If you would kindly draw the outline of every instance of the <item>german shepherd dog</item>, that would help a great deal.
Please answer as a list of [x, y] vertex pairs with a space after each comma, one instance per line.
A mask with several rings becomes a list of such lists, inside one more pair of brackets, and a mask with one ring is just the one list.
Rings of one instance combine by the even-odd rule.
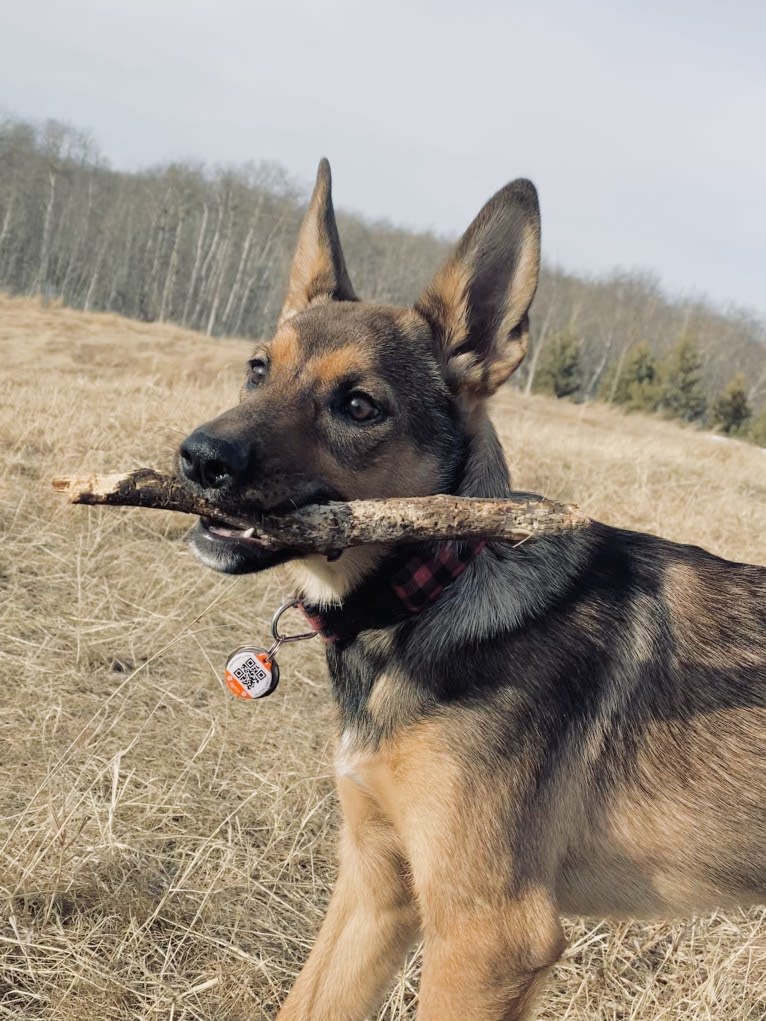
[[[337, 883], [315, 946], [278, 1016], [281, 1021], [353, 1021], [374, 1011], [412, 942], [420, 935], [425, 944], [418, 1013], [419, 1021], [493, 1021], [528, 1018], [543, 978], [562, 953], [561, 913], [631, 917], [676, 916], [719, 906], [760, 903], [766, 896], [766, 568], [724, 561], [700, 549], [595, 523], [583, 530], [527, 543], [423, 543], [407, 548], [359, 547], [334, 558], [312, 555], [292, 562], [300, 597], [327, 641], [327, 658], [339, 719], [336, 768], [342, 822]], [[487, 202], [413, 309], [361, 303], [349, 280], [332, 207], [329, 164], [323, 160], [300, 233], [277, 334], [254, 350], [240, 404], [194, 431], [180, 447], [180, 467], [186, 478], [224, 511], [244, 495], [269, 511], [326, 501], [448, 494], [502, 499], [511, 492], [508, 469], [485, 405], [526, 355], [529, 311], [539, 277], [540, 226], [536, 191], [528, 180], [514, 180]], [[285, 558], [262, 550], [253, 536], [200, 521], [191, 543], [202, 562], [223, 572], [257, 572]]]

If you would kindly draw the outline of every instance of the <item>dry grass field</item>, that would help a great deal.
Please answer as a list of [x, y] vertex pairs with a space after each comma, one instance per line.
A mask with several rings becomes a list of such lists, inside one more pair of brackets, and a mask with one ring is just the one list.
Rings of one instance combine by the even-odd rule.
[[[0, 1020], [90, 1021], [272, 1018], [311, 943], [333, 880], [336, 813], [330, 764], [333, 716], [321, 649], [308, 642], [283, 650], [281, 687], [272, 698], [251, 706], [233, 701], [221, 687], [221, 667], [227, 652], [248, 639], [264, 640], [271, 612], [290, 589], [284, 575], [228, 578], [200, 568], [183, 546], [188, 521], [168, 513], [69, 507], [49, 489], [52, 474], [168, 465], [175, 446], [189, 429], [234, 402], [247, 343], [212, 341], [171, 326], [144, 325], [110, 315], [87, 315], [0, 295], [1, 382], [0, 425], [0, 671]], [[519, 486], [578, 503], [593, 517], [700, 544], [730, 558], [766, 563], [766, 451], [654, 420], [539, 398], [524, 399], [508, 389], [497, 399], [494, 413]], [[569, 949], [549, 985], [541, 1016], [548, 1021], [761, 1021], [766, 1015], [766, 912], [755, 911], [666, 924], [635, 924], [573, 919], [568, 922]], [[414, 1017], [418, 960], [415, 954], [378, 1017], [390, 1021]]]

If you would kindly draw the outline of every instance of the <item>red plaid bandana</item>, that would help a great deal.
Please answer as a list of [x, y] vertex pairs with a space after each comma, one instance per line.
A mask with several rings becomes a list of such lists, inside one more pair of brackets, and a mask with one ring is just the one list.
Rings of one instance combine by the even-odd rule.
[[311, 627], [330, 643], [338, 643], [354, 637], [362, 630], [373, 627], [383, 627], [407, 616], [417, 614], [436, 600], [447, 587], [462, 574], [471, 562], [486, 547], [486, 540], [473, 540], [458, 543], [448, 542], [411, 556], [392, 573], [383, 584], [388, 591], [386, 596], [373, 600], [381, 607], [378, 615], [374, 609], [339, 608], [324, 612], [317, 608], [299, 604]]
[[429, 557], [418, 555], [412, 557], [391, 579], [391, 589], [411, 615], [418, 613], [430, 603], [435, 601], [447, 586], [461, 575], [471, 561], [486, 546], [486, 540], [477, 540], [460, 544], [445, 543], [438, 546], [435, 554]]

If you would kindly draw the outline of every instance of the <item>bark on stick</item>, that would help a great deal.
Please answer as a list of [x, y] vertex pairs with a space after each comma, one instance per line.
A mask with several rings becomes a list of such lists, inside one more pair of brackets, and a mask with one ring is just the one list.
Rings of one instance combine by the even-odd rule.
[[533, 494], [517, 493], [506, 499], [479, 499], [441, 495], [425, 497], [326, 503], [277, 514], [250, 509], [243, 502], [225, 512], [176, 478], [169, 477], [147, 468], [129, 473], [54, 478], [53, 488], [67, 495], [71, 503], [135, 506], [168, 510], [196, 515], [225, 526], [256, 529], [252, 537], [264, 550], [289, 550], [299, 553], [333, 553], [348, 547], [372, 543], [400, 543], [416, 541], [480, 538], [515, 542], [586, 527], [590, 521], [573, 505], [562, 505]]

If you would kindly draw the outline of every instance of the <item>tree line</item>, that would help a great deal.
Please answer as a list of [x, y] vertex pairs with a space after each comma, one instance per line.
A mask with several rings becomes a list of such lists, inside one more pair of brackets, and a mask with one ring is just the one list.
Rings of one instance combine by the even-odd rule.
[[[0, 121], [0, 286], [13, 293], [39, 294], [82, 310], [108, 310], [148, 321], [173, 321], [211, 335], [266, 336], [274, 329], [307, 192], [273, 162], [214, 168], [192, 163], [172, 163], [133, 173], [111, 169], [87, 134], [54, 120], [37, 125], [9, 117]], [[669, 414], [764, 441], [766, 392], [766, 326], [742, 310], [720, 311], [701, 299], [670, 300], [650, 275], [620, 272], [600, 279], [585, 279], [545, 265], [533, 312], [530, 356], [513, 381], [527, 392], [545, 392], [578, 400], [603, 399], [626, 408]], [[450, 250], [452, 240], [339, 213], [339, 228], [355, 288], [368, 300], [407, 304], [415, 299]], [[679, 386], [692, 394], [679, 398]]]
[[[86, 134], [53, 120], [39, 125], [8, 119], [0, 124], [0, 285], [14, 293], [40, 293], [82, 310], [109, 310], [147, 321], [173, 321], [212, 335], [263, 336], [273, 329], [280, 306], [306, 194], [279, 167], [268, 163], [210, 169], [200, 165], [175, 163], [134, 173], [112, 170]], [[369, 224], [359, 217], [339, 216], [344, 243], [359, 289], [378, 301], [396, 301], [413, 287], [443, 255], [445, 243], [428, 234], [416, 234], [384, 224]]]
[[[645, 340], [626, 348], [621, 358], [606, 367], [594, 396], [627, 411], [651, 412], [714, 429], [729, 436], [742, 438], [766, 447], [766, 404], [762, 403], [759, 411], [750, 395], [759, 391], [742, 371], [737, 371], [718, 392], [712, 392], [705, 378], [705, 360], [695, 333], [685, 330], [664, 355], [658, 355]], [[551, 336], [532, 383], [532, 391], [576, 400], [581, 393], [583, 383], [581, 338], [574, 332], [566, 330]]]

